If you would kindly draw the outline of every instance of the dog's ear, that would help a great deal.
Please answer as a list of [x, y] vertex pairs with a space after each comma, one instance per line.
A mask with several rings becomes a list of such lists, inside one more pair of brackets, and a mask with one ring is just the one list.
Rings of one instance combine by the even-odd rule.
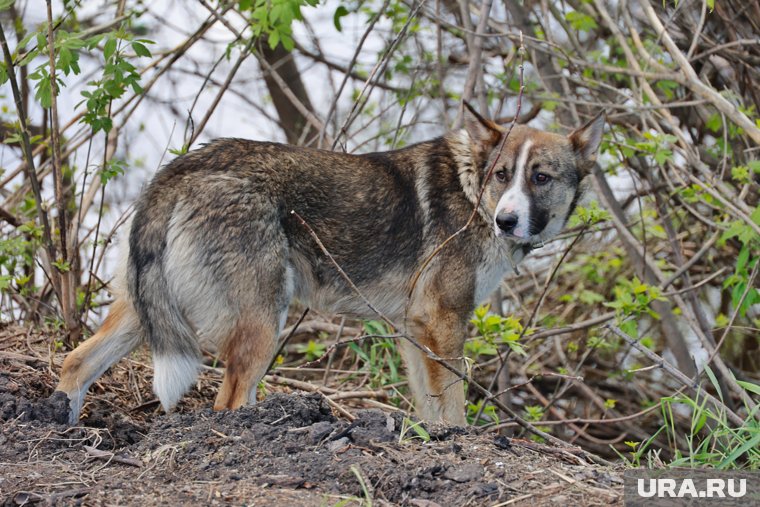
[[464, 110], [463, 113], [464, 126], [471, 140], [475, 143], [485, 148], [492, 148], [499, 141], [501, 134], [501, 130], [499, 126], [493, 122], [479, 115], [467, 101], [463, 101]]
[[568, 137], [576, 154], [577, 164], [579, 168], [585, 172], [590, 170], [596, 161], [598, 152], [602, 137], [606, 120], [605, 112], [601, 111], [599, 114], [582, 127], [572, 132]]

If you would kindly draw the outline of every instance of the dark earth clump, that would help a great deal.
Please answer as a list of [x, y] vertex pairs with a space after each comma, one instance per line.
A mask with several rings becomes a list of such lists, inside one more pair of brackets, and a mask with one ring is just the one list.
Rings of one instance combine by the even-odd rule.
[[[66, 424], [68, 417], [68, 399], [65, 394], [58, 392], [47, 398], [36, 399], [30, 399], [26, 389], [7, 375], [0, 372], [0, 420], [4, 421], [17, 420], [25, 422], [34, 421], [45, 423], [51, 423]], [[39, 389], [44, 390], [44, 386], [38, 386]]]
[[349, 407], [353, 421], [333, 411], [334, 403], [319, 394], [273, 392], [256, 405], [235, 411], [212, 412], [209, 407], [211, 390], [203, 386], [189, 394], [175, 413], [161, 414], [151, 397], [149, 383], [144, 381], [135, 399], [127, 395], [130, 379], [149, 377], [144, 360], [112, 370], [88, 394], [82, 421], [75, 428], [65, 424], [69, 402], [54, 390], [56, 370], [48, 362], [15, 353], [5, 357], [0, 350], [0, 505], [48, 504], [55, 505], [282, 505], [295, 506], [372, 505], [408, 505], [417, 507], [495, 505], [509, 501], [511, 505], [622, 505], [622, 470], [590, 464], [570, 452], [527, 441], [461, 428], [430, 426], [418, 431], [413, 419], [402, 413]]

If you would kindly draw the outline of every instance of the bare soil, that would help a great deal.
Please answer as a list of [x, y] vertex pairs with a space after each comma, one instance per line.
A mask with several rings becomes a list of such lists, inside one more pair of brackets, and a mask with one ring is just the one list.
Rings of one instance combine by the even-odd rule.
[[258, 405], [232, 412], [212, 412], [213, 382], [201, 382], [174, 413], [162, 414], [149, 393], [150, 367], [145, 354], [122, 361], [92, 387], [80, 426], [66, 426], [67, 400], [61, 393], [52, 394], [63, 355], [48, 351], [49, 337], [15, 327], [7, 327], [0, 331], [0, 501], [2, 505], [48, 504], [59, 505], [275, 505], [305, 506], [362, 505], [407, 505], [419, 507], [482, 505], [622, 505], [622, 469], [590, 464], [570, 452], [525, 440], [513, 439], [468, 428], [425, 427], [431, 438], [427, 441], [409, 427], [409, 418], [404, 413], [352, 408], [353, 421], [341, 417], [320, 393], [272, 392]]

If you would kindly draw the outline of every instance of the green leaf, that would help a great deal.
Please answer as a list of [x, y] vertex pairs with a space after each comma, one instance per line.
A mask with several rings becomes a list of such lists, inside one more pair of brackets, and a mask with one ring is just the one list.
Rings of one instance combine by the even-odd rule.
[[703, 409], [699, 411], [699, 416], [694, 426], [692, 433], [697, 435], [702, 428], [703, 428], [707, 421], [707, 412]]
[[0, 0], [0, 11], [4, 11], [8, 9], [14, 4], [15, 0]]
[[709, 117], [705, 124], [708, 129], [714, 133], [717, 133], [721, 128], [723, 123], [722, 118], [718, 113], [715, 113]]
[[590, 16], [584, 13], [577, 11], [571, 11], [566, 14], [566, 19], [575, 30], [582, 31], [590, 31], [598, 27], [598, 25], [594, 19]]
[[74, 57], [69, 49], [65, 47], [62, 47], [59, 52], [58, 65], [57, 63], [58, 68], [68, 75]]
[[744, 270], [745, 267], [749, 258], [749, 248], [745, 245], [741, 250], [738, 257], [735, 271], [738, 273]]
[[490, 304], [486, 304], [479, 306], [475, 311], [475, 316], [479, 319], [480, 319], [484, 318], [486, 314], [487, 314], [490, 307]]
[[745, 381], [737, 380], [737, 384], [739, 385], [747, 391], [751, 392], [757, 395], [760, 395], [760, 385], [759, 385]]
[[116, 39], [112, 37], [108, 37], [105, 43], [104, 48], [104, 56], [105, 60], [109, 60], [115, 52], [117, 47], [117, 43]]
[[754, 210], [750, 217], [755, 224], [760, 226], [760, 205], [758, 205]]
[[723, 402], [722, 390], [718, 381], [714, 373], [707, 363], [706, 365], [705, 363], [704, 370], [709, 378], [719, 397], [722, 402]]
[[748, 451], [756, 448], [760, 443], [760, 431], [754, 437], [732, 451], [717, 467], [719, 469], [724, 469], [730, 466], [741, 456]]
[[737, 220], [732, 222], [727, 230], [722, 234], [720, 239], [720, 243], [724, 244], [727, 240], [740, 235], [749, 227], [742, 222]]
[[132, 47], [136, 55], [140, 57], [152, 57], [151, 53], [147, 47], [143, 44], [139, 42], [132, 42]]
[[272, 31], [269, 35], [268, 40], [268, 44], [269, 42], [270, 49], [274, 50], [277, 46], [280, 40], [280, 35], [278, 31]]
[[41, 30], [40, 32], [36, 32], [37, 46], [37, 51], [43, 53], [47, 53], [47, 40], [44, 33]]
[[43, 108], [49, 109], [52, 104], [52, 90], [50, 77], [46, 75], [41, 78], [37, 84], [35, 93], [35, 97], [40, 103]]
[[284, 48], [288, 51], [292, 51], [294, 48], [294, 41], [292, 37], [288, 34], [287, 33], [283, 33], [281, 42]]
[[281, 5], [273, 5], [270, 11], [269, 12], [269, 19], [270, 23], [274, 24], [277, 21], [281, 19], [281, 14], [283, 11], [283, 6]]
[[342, 32], [342, 27], [340, 19], [345, 16], [349, 14], [349, 11], [345, 7], [341, 5], [336, 10], [334, 14], [333, 19], [334, 25], [337, 31]]
[[112, 159], [103, 169], [100, 174], [101, 182], [104, 185], [111, 179], [115, 177], [124, 174], [125, 165], [123, 161], [116, 159]]

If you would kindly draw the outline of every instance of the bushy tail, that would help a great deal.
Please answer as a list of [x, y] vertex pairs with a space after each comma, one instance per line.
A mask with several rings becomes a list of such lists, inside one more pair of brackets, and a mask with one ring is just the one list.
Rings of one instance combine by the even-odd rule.
[[142, 336], [142, 332], [137, 316], [128, 299], [121, 296], [112, 304], [108, 316], [96, 334], [83, 342], [67, 356], [64, 362], [59, 383], [55, 390], [65, 392], [70, 401], [69, 423], [74, 424], [78, 421], [85, 394], [91, 384], [116, 362], [139, 346]]
[[150, 188], [142, 200], [143, 205], [152, 200], [151, 206], [138, 206], [130, 234], [130, 250], [127, 270], [129, 290], [147, 340], [153, 352], [154, 372], [153, 389], [166, 412], [172, 409], [197, 378], [200, 361], [200, 349], [196, 334], [182, 312], [170, 288], [165, 272], [164, 257], [173, 205], [173, 199], [149, 200]]

